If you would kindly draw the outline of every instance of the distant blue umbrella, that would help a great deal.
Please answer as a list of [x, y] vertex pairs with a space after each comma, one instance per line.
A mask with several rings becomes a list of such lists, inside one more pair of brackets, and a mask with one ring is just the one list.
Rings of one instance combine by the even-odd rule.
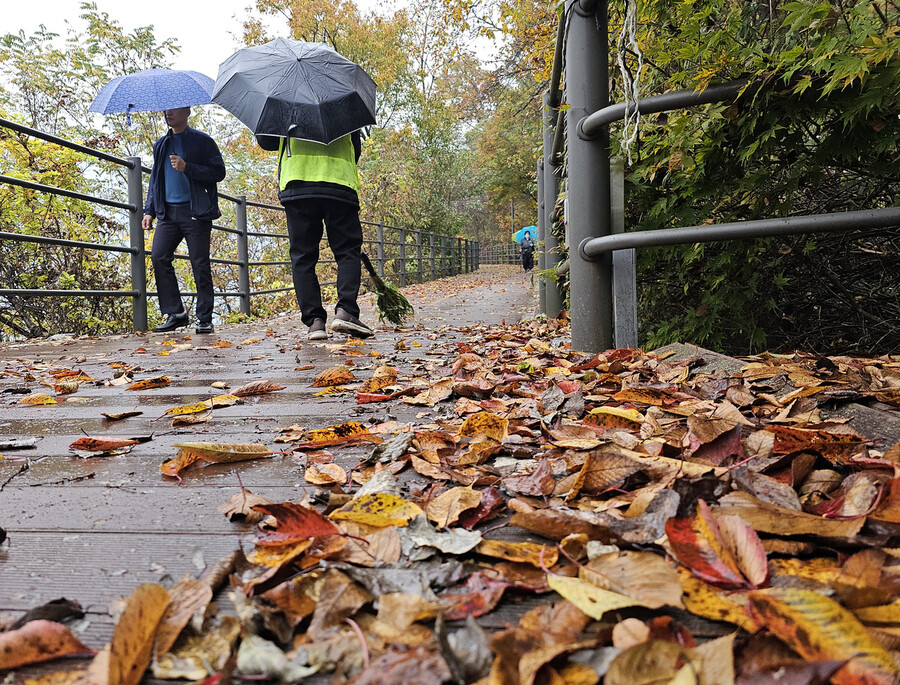
[[529, 232], [533, 241], [536, 236], [537, 227], [533, 225], [531, 226], [527, 226], [520, 229], [515, 233], [513, 235], [513, 240], [518, 243], [522, 241], [526, 232]]
[[133, 111], [160, 111], [210, 103], [214, 84], [212, 79], [196, 71], [176, 70], [154, 68], [148, 70], [117, 77], [104, 86], [89, 107], [89, 111], [105, 114], [123, 112], [129, 115]]

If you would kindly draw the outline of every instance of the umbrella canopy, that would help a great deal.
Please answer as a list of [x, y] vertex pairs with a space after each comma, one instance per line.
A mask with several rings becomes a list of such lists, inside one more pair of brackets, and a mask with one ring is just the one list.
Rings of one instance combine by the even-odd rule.
[[328, 45], [279, 38], [262, 45], [239, 50], [220, 65], [212, 100], [233, 114], [255, 134], [302, 139], [327, 144], [349, 133], [375, 123], [375, 83], [362, 68], [340, 55]]
[[90, 106], [89, 111], [105, 114], [120, 112], [129, 113], [133, 111], [160, 111], [210, 103], [214, 81], [210, 78], [196, 71], [172, 70], [156, 68], [115, 78], [103, 87]]
[[518, 243], [522, 241], [526, 232], [529, 232], [532, 239], [535, 240], [536, 235], [537, 227], [532, 225], [533, 226], [527, 226], [520, 229], [513, 234], [513, 240]]

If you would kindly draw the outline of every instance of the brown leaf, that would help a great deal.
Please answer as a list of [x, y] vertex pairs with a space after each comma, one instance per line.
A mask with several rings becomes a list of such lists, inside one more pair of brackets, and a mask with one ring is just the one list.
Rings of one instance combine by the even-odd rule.
[[230, 521], [245, 522], [251, 524], [257, 523], [263, 519], [264, 515], [260, 512], [253, 509], [254, 505], [271, 504], [273, 503], [266, 498], [255, 494], [244, 488], [240, 492], [236, 494], [226, 501], [219, 505], [218, 511], [226, 516]]
[[454, 381], [451, 377], [437, 382], [426, 390], [412, 397], [404, 397], [402, 401], [407, 404], [419, 406], [425, 406], [432, 407], [451, 396]]
[[257, 380], [251, 382], [232, 391], [231, 395], [238, 397], [252, 396], [266, 394], [286, 388], [270, 380]]
[[139, 440], [118, 438], [100, 438], [87, 436], [78, 439], [70, 444], [69, 449], [74, 450], [100, 453], [114, 451], [133, 446], [139, 443]]
[[175, 643], [182, 631], [195, 615], [203, 616], [213, 596], [213, 591], [206, 582], [185, 576], [169, 590], [169, 602], [157, 629], [155, 638], [156, 652], [157, 658], [168, 652]]
[[493, 540], [482, 540], [474, 550], [479, 554], [518, 563], [526, 563], [538, 568], [550, 568], [556, 564], [559, 554], [555, 547], [526, 542], [512, 542]]
[[534, 496], [542, 496], [551, 494], [555, 486], [555, 481], [552, 475], [549, 460], [543, 458], [531, 474], [508, 476], [502, 479], [503, 485], [511, 492]]
[[265, 532], [261, 538], [256, 541], [257, 546], [275, 546], [321, 536], [341, 534], [340, 529], [332, 522], [317, 511], [299, 504], [289, 503], [271, 504], [255, 505], [256, 510], [275, 517], [278, 522], [278, 526], [276, 531]]
[[141, 411], [125, 411], [127, 412], [115, 413], [102, 413], [106, 420], [111, 421], [116, 421], [138, 416], [144, 413]]
[[619, 593], [640, 601], [647, 606], [655, 609], [666, 605], [682, 609], [682, 588], [677, 573], [663, 557], [649, 552], [622, 551], [602, 555], [590, 560], [578, 574], [581, 578], [601, 588]]
[[395, 368], [388, 366], [380, 366], [375, 369], [372, 378], [366, 380], [358, 390], [358, 394], [375, 394], [382, 389], [394, 384], [396, 382], [398, 374]]
[[15, 630], [0, 633], [0, 670], [12, 669], [54, 659], [65, 656], [94, 654], [95, 651], [84, 645], [62, 624], [45, 620], [34, 620]]
[[351, 370], [345, 366], [337, 366], [326, 370], [317, 375], [312, 383], [313, 387], [327, 387], [338, 386], [343, 384], [352, 382], [355, 378]]
[[428, 502], [426, 508], [426, 515], [440, 528], [455, 524], [463, 512], [477, 507], [481, 503], [482, 493], [467, 487], [456, 487], [442, 493]]
[[322, 465], [311, 464], [305, 469], [304, 478], [307, 482], [317, 485], [332, 485], [338, 483], [346, 483], [348, 479], [346, 471], [338, 465], [333, 463], [320, 464]]

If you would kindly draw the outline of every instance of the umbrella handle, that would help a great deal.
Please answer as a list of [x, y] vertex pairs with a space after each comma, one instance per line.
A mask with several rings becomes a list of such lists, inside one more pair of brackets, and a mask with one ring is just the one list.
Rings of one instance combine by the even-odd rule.
[[288, 129], [285, 143], [286, 149], [286, 155], [289, 159], [291, 156], [291, 149], [290, 143], [291, 133], [297, 128], [297, 124], [292, 124]]

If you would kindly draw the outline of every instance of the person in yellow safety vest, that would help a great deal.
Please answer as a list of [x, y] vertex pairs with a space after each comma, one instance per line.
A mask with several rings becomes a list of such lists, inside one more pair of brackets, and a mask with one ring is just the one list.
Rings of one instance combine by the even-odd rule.
[[326, 320], [316, 268], [324, 225], [337, 265], [337, 302], [331, 327], [333, 331], [361, 338], [372, 336], [373, 330], [359, 319], [360, 310], [357, 301], [361, 280], [361, 250], [363, 238], [359, 215], [359, 180], [357, 164], [361, 151], [361, 134], [357, 131], [326, 144], [290, 138], [289, 154], [285, 149], [285, 138], [259, 135], [256, 140], [263, 149], [279, 152], [278, 172], [279, 199], [285, 210], [289, 236], [293, 283], [303, 324], [307, 326], [309, 340], [327, 340]]

